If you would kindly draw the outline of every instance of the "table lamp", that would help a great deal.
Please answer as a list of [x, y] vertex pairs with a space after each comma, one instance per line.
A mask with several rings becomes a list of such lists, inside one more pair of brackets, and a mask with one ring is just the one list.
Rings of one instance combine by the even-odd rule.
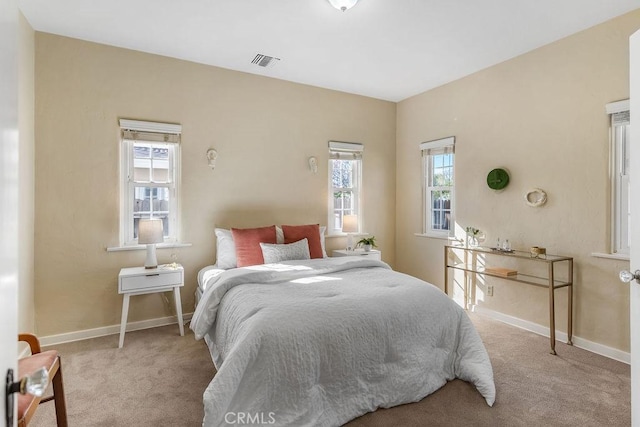
[[163, 223], [161, 219], [140, 219], [138, 226], [138, 244], [146, 244], [147, 251], [146, 255], [145, 268], [148, 269], [157, 268], [158, 264], [156, 254], [156, 248], [155, 244], [163, 242]]
[[344, 215], [343, 220], [342, 231], [347, 234], [347, 246], [346, 250], [350, 251], [354, 250], [353, 241], [353, 233], [358, 232], [358, 220], [357, 215]]

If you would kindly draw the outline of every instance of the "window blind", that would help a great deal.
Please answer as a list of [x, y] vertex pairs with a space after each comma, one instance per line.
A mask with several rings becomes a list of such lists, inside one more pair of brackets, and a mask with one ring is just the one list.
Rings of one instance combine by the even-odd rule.
[[180, 143], [182, 127], [180, 124], [169, 124], [165, 123], [120, 119], [120, 125], [122, 133], [122, 140], [131, 141], [165, 143]]
[[423, 155], [451, 153], [455, 151], [454, 149], [455, 143], [455, 137], [449, 137], [440, 139], [421, 143], [419, 147], [423, 154]]
[[628, 111], [620, 111], [622, 112], [617, 112], [612, 114], [612, 124], [615, 125], [625, 125], [630, 124], [630, 112]]
[[329, 158], [339, 160], [354, 160], [361, 159], [364, 149], [364, 145], [359, 143], [354, 143], [334, 141], [329, 141]]
[[454, 146], [452, 145], [448, 145], [450, 146], [442, 147], [430, 148], [426, 149], [422, 149], [422, 155], [423, 157], [427, 157], [433, 155], [449, 154], [454, 152]]
[[618, 101], [606, 104], [605, 108], [607, 113], [607, 114], [611, 115], [611, 122], [613, 126], [620, 125], [625, 125], [630, 124], [630, 103], [628, 99], [626, 100]]

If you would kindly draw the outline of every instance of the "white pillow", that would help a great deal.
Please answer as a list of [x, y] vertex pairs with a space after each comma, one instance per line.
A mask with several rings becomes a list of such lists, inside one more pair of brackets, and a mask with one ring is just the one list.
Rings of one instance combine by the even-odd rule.
[[310, 259], [310, 255], [308, 243], [308, 240], [305, 238], [296, 242], [288, 244], [278, 244], [260, 243], [265, 264], [277, 263], [278, 262], [290, 260], [301, 260]]
[[236, 249], [231, 230], [216, 228], [215, 232], [217, 240], [216, 251], [216, 257], [217, 259], [216, 264], [217, 268], [224, 269], [237, 268]]

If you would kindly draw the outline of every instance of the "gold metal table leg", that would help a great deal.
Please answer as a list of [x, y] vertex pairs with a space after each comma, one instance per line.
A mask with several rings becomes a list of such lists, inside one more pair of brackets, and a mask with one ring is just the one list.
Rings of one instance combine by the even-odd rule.
[[444, 250], [444, 292], [447, 296], [448, 294], [448, 249], [445, 245]]
[[573, 261], [571, 260], [567, 262], [569, 262], [568, 282], [569, 282], [568, 289], [568, 324], [567, 328], [568, 338], [567, 345], [573, 345], [572, 340], [572, 318], [573, 302], [572, 304], [573, 298]]
[[551, 354], [556, 355], [555, 346], [555, 318], [554, 295], [554, 262], [549, 263], [549, 305], [550, 327], [550, 334]]

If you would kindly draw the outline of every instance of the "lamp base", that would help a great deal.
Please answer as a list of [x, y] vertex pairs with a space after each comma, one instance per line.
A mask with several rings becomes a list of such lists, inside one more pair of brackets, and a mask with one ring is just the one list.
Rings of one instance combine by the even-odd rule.
[[147, 248], [146, 255], [145, 266], [144, 264], [145, 269], [153, 269], [158, 267], [157, 259], [156, 254], [156, 248], [155, 244], [147, 244], [146, 247]]
[[347, 245], [346, 250], [348, 251], [352, 251], [354, 250], [353, 243], [353, 236], [351, 233], [347, 233]]

